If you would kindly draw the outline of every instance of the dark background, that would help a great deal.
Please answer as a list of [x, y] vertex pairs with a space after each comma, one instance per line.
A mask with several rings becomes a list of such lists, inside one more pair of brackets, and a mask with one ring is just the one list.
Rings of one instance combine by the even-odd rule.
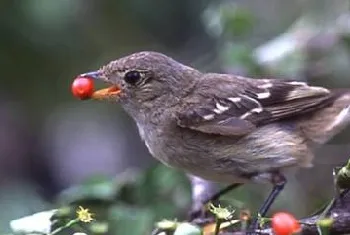
[[[70, 94], [70, 84], [77, 74], [96, 69], [113, 59], [141, 50], [154, 50], [165, 53], [184, 63], [191, 65], [203, 71], [235, 73], [250, 76], [291, 78], [329, 87], [349, 87], [350, 57], [350, 27], [349, 4], [347, 0], [298, 0], [294, 1], [274, 0], [239, 0], [235, 1], [185, 0], [168, 1], [160, 0], [106, 0], [102, 1], [84, 0], [41, 0], [15, 1], [0, 1], [0, 63], [1, 69], [0, 94], [0, 232], [9, 232], [8, 221], [13, 219], [93, 195], [93, 200], [108, 201], [107, 216], [113, 219], [112, 231], [132, 231], [132, 235], [151, 230], [154, 221], [164, 218], [184, 218], [190, 202], [189, 184], [182, 172], [162, 166], [151, 158], [139, 138], [135, 126], [118, 105], [89, 101], [78, 101]], [[306, 216], [332, 196], [332, 168], [345, 163], [350, 151], [348, 130], [317, 153], [316, 168], [290, 173], [288, 186], [272, 210], [287, 210], [299, 216]], [[260, 185], [248, 185], [230, 196], [232, 202], [253, 209], [261, 203], [270, 187]], [[81, 186], [83, 182], [102, 184], [102, 188], [88, 188]], [[132, 218], [124, 216], [129, 213]]]

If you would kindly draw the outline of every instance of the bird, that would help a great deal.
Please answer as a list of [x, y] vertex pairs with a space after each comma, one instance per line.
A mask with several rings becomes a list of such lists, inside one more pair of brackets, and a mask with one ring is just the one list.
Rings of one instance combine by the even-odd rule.
[[270, 182], [274, 187], [259, 212], [264, 215], [286, 183], [285, 172], [289, 168], [312, 167], [315, 150], [327, 142], [350, 124], [350, 89], [328, 89], [324, 87], [310, 85], [306, 82], [273, 78], [250, 78], [231, 74], [205, 73], [184, 64], [160, 52], [148, 51], [141, 51], [113, 60], [95, 71], [84, 73], [78, 76], [99, 80], [107, 83], [109, 87], [93, 92], [92, 99], [118, 103], [135, 122], [140, 136], [152, 156], [167, 166], [180, 169], [187, 173], [201, 178], [205, 180], [227, 184], [239, 185], [251, 182]]

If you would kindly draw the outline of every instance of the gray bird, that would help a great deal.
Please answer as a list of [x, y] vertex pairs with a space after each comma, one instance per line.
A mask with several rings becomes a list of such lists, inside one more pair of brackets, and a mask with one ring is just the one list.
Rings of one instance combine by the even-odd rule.
[[[96, 71], [79, 75], [101, 80], [111, 85], [111, 87], [97, 91], [93, 94], [92, 99], [117, 101], [137, 124], [140, 135], [152, 156], [168, 166], [178, 168], [207, 180], [223, 183], [244, 183], [252, 181], [270, 181], [279, 189], [283, 188], [285, 181], [283, 174], [285, 169], [293, 167], [311, 167], [315, 148], [325, 143], [350, 123], [350, 90], [331, 90], [322, 87], [310, 86], [304, 82], [274, 79], [255, 79], [228, 74], [204, 73], [180, 63], [161, 53], [146, 51], [129, 55], [111, 62]], [[262, 208], [260, 213], [264, 215], [275, 197], [271, 197], [266, 208]], [[271, 193], [279, 194], [276, 190]]]

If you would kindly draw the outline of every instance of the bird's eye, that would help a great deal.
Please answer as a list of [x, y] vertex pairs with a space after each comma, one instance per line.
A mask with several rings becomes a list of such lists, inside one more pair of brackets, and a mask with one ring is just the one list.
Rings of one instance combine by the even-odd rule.
[[124, 78], [125, 82], [130, 83], [128, 84], [134, 85], [140, 81], [141, 77], [141, 73], [137, 71], [128, 71], [124, 76]]

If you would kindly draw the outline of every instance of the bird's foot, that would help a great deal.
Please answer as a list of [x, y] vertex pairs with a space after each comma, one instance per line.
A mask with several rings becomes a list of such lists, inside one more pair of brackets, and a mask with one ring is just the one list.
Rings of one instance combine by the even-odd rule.
[[249, 227], [249, 231], [255, 231], [259, 229], [260, 229], [259, 222], [259, 217], [264, 217], [265, 217], [268, 211], [278, 196], [284, 188], [285, 185], [287, 181], [286, 179], [281, 173], [277, 172], [272, 172], [271, 175], [270, 181], [273, 185], [273, 189], [272, 190], [268, 196], [259, 210], [258, 215], [260, 216], [254, 218], [252, 222]]

